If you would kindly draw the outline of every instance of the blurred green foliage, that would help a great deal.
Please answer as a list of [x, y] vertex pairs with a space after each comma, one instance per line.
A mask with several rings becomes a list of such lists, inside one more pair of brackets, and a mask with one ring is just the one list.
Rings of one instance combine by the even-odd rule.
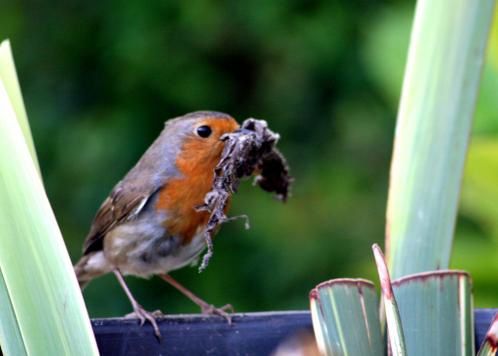
[[[188, 2], [111, 0], [103, 2], [59, 1], [44, 5], [33, 1], [3, 0], [0, 6], [0, 38], [10, 37], [46, 186], [74, 262], [79, 258], [82, 243], [95, 211], [112, 187], [129, 169], [158, 134], [166, 119], [204, 108], [227, 112], [241, 120], [251, 116], [268, 120], [270, 127], [282, 134], [280, 146], [289, 161], [296, 180], [292, 198], [285, 206], [245, 183], [234, 200], [232, 214], [248, 213], [252, 228], [246, 232], [241, 221], [225, 225], [215, 240], [215, 256], [204, 274], [188, 267], [172, 275], [213, 304], [232, 303], [238, 311], [308, 308], [308, 291], [324, 279], [343, 276], [377, 278], [370, 247], [373, 242], [383, 242], [389, 166], [394, 127], [415, 1], [252, 1], [248, 2], [193, 0]], [[498, 28], [495, 21], [492, 44], [485, 69], [462, 197], [462, 206], [457, 227], [453, 267], [469, 270], [475, 281], [476, 306], [498, 306], [498, 183], [498, 47]], [[129, 277], [130, 287], [145, 307], [170, 313], [197, 312], [197, 308], [158, 278], [147, 281]], [[84, 293], [92, 316], [115, 316], [130, 312], [130, 306], [112, 275], [93, 281]]]

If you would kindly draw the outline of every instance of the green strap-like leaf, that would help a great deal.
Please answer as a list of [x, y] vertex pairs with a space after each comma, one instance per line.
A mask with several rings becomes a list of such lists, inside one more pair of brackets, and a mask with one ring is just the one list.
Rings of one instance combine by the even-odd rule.
[[27, 144], [36, 167], [39, 172], [39, 166], [32, 136], [30, 129], [26, 111], [22, 97], [21, 90], [18, 80], [9, 40], [5, 40], [0, 45], [0, 77], [3, 82], [11, 103], [16, 115], [16, 117], [24, 135], [25, 140]]
[[[0, 304], [0, 340], [2, 349], [9, 355], [27, 354], [34, 355], [97, 355], [98, 351], [90, 322], [78, 284], [58, 226], [44, 190], [40, 176], [27, 140], [29, 127], [23, 129], [14, 106], [10, 93], [14, 92], [10, 86], [15, 75], [7, 72], [7, 81], [4, 77], [6, 68], [2, 68], [0, 80], [0, 257]], [[3, 44], [0, 53], [0, 65], [6, 63], [3, 55], [9, 54]], [[13, 70], [13, 66], [8, 66], [7, 70]]]
[[386, 247], [389, 268], [394, 279], [412, 273], [448, 268], [450, 256], [464, 162], [479, 85], [481, 72], [495, 0], [418, 0], [411, 38], [397, 122], [391, 171], [387, 214]]

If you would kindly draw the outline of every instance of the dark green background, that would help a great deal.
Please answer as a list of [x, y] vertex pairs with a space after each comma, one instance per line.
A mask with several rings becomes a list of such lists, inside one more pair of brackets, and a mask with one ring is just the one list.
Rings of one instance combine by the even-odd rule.
[[[165, 119], [201, 109], [225, 111], [241, 121], [250, 116], [267, 120], [271, 128], [282, 134], [280, 148], [288, 158], [296, 179], [292, 199], [284, 206], [247, 182], [234, 199], [232, 214], [249, 214], [252, 228], [246, 232], [241, 221], [224, 226], [216, 240], [214, 257], [208, 269], [201, 274], [189, 267], [172, 275], [213, 304], [232, 303], [238, 311], [308, 308], [308, 291], [317, 283], [333, 277], [366, 277], [376, 280], [370, 245], [383, 241], [389, 165], [396, 114], [414, 6], [414, 1], [198, 1], [61, 1], [49, 2], [3, 0], [0, 4], [0, 38], [10, 37], [46, 187], [73, 261], [77, 260], [94, 212], [116, 182], [125, 174], [163, 127]], [[470, 270], [474, 278], [477, 306], [498, 306], [498, 268], [496, 256], [498, 241], [498, 190], [496, 183], [498, 168], [498, 49], [490, 49], [483, 82], [456, 235], [454, 267]], [[129, 286], [144, 307], [173, 313], [198, 311], [196, 307], [159, 279], [143, 280], [129, 277]], [[115, 316], [130, 312], [130, 307], [113, 276], [107, 276], [93, 282], [84, 293], [91, 316]]]

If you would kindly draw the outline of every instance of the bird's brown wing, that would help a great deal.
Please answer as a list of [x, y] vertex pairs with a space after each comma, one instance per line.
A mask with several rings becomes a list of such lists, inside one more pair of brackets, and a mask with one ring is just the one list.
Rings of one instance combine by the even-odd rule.
[[197, 113], [198, 116], [187, 115], [168, 121], [160, 135], [151, 145], [135, 165], [115, 187], [107, 199], [103, 202], [95, 217], [83, 246], [83, 253], [87, 254], [93, 251], [100, 251], [103, 247], [103, 240], [108, 233], [118, 225], [136, 218], [153, 198], [170, 179], [180, 175], [176, 166], [176, 158], [180, 151], [186, 132], [191, 133], [193, 121], [213, 113]]
[[83, 247], [83, 254], [85, 255], [94, 251], [98, 251], [103, 249], [103, 240], [106, 234], [113, 228], [121, 223], [132, 220], [140, 213], [149, 200], [161, 187], [150, 187], [154, 189], [144, 189], [144, 187], [137, 188], [131, 187], [124, 187], [120, 182], [113, 190], [107, 199], [103, 203], [99, 209], [93, 221], [90, 231], [85, 240]]

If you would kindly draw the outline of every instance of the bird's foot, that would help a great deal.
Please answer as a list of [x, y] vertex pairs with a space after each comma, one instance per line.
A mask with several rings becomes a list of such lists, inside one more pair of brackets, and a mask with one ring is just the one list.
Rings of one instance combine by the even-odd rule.
[[234, 313], [234, 309], [232, 305], [228, 304], [220, 308], [217, 308], [203, 300], [186, 288], [179, 283], [168, 274], [163, 274], [159, 277], [164, 280], [180, 291], [183, 294], [193, 302], [200, 307], [203, 314], [210, 315], [215, 315], [223, 317], [230, 325], [232, 322], [232, 316], [228, 313]]
[[206, 315], [215, 315], [223, 317], [228, 323], [230, 326], [232, 323], [232, 317], [229, 313], [234, 313], [234, 309], [232, 305], [231, 304], [227, 304], [219, 308], [214, 307], [214, 306], [207, 303], [204, 303], [200, 305], [202, 313]]
[[161, 339], [161, 334], [157, 325], [156, 318], [164, 316], [164, 315], [159, 309], [153, 312], [149, 312], [145, 310], [142, 306], [138, 304], [134, 305], [133, 304], [134, 312], [125, 315], [125, 318], [134, 318], [140, 320], [140, 326], [143, 326], [146, 321], [150, 322], [154, 330], [154, 333], [159, 340]]

